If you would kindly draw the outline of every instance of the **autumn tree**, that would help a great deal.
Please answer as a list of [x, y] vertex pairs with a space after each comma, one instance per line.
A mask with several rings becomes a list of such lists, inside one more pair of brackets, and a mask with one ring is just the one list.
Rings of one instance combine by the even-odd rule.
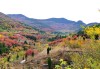
[[84, 29], [84, 32], [93, 39], [98, 40], [100, 33], [100, 26], [96, 25], [93, 26], [87, 27]]

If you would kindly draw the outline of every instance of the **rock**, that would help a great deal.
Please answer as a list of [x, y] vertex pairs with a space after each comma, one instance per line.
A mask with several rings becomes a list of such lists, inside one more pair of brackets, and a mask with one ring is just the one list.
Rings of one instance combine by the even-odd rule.
[[22, 60], [20, 63], [22, 64], [26, 62], [26, 60]]
[[43, 64], [43, 66], [48, 66], [48, 64]]

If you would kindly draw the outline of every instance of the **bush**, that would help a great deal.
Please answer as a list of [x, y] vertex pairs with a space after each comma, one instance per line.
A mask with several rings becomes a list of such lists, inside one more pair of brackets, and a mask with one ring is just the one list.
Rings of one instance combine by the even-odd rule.
[[34, 36], [32, 36], [26, 35], [25, 37], [33, 40], [36, 41], [38, 39]]
[[6, 47], [4, 43], [0, 43], [0, 54], [1, 54], [9, 52], [9, 48], [7, 46]]

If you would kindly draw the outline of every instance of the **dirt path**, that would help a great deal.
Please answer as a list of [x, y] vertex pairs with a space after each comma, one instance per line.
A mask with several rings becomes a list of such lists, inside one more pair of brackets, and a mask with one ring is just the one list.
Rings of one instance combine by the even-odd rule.
[[[34, 60], [35, 58], [36, 60], [44, 58], [48, 56], [47, 54], [47, 50], [46, 47], [43, 51], [38, 54], [34, 56]], [[51, 49], [50, 54], [54, 54], [59, 51], [70, 50], [67, 48], [57, 47], [53, 47], [55, 48]]]
[[[51, 49], [50, 54], [54, 54], [58, 52], [58, 51], [63, 52], [82, 52], [81, 49], [70, 49], [67, 47], [53, 47], [55, 48]], [[38, 60], [44, 58], [48, 56], [47, 54], [47, 50], [46, 47], [43, 51], [36, 55], [35, 55], [33, 59], [36, 60], [34, 59]]]

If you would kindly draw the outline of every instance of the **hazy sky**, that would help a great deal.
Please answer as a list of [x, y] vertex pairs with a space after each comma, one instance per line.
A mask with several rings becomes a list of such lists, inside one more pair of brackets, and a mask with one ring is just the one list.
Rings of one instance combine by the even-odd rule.
[[78, 20], [82, 20], [87, 23], [92, 22], [100, 22], [100, 12], [97, 10], [100, 9], [100, 0], [0, 0], [0, 12], [2, 12], [6, 14], [23, 14], [27, 16], [32, 18], [43, 19], [54, 17], [61, 18], [59, 17], [63, 17], [67, 19], [76, 21]]

